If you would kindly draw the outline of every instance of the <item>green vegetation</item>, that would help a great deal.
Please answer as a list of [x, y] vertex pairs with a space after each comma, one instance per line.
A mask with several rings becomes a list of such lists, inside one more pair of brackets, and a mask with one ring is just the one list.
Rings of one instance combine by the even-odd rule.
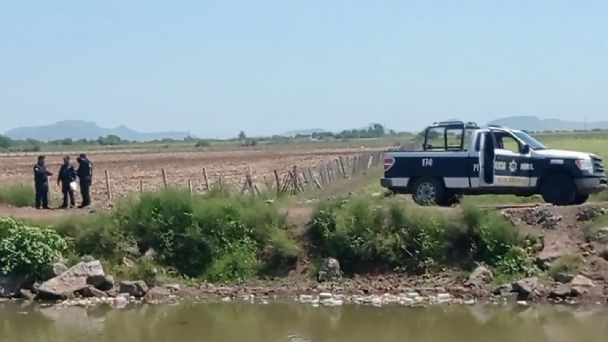
[[74, 254], [79, 255], [90, 255], [102, 259], [112, 265], [120, 265], [126, 257], [136, 264], [128, 270], [121, 266], [117, 269], [125, 275], [138, 269], [149, 278], [156, 273], [151, 271], [157, 266], [172, 274], [188, 277], [202, 278], [212, 281], [240, 280], [255, 276], [265, 276], [290, 266], [296, 261], [299, 250], [295, 244], [285, 233], [286, 219], [275, 206], [265, 203], [260, 199], [248, 196], [225, 197], [220, 193], [191, 197], [189, 193], [173, 190], [169, 190], [158, 193], [145, 193], [137, 200], [121, 202], [114, 213], [101, 213], [86, 219], [72, 217], [56, 223], [52, 226], [61, 234], [74, 240]]
[[0, 273], [7, 274], [18, 274], [27, 275], [35, 279], [43, 279], [49, 276], [52, 263], [58, 261], [61, 257], [63, 252], [66, 252], [68, 248], [68, 240], [62, 237], [56, 232], [50, 229], [44, 229], [28, 226], [19, 221], [9, 218], [0, 217]]
[[585, 237], [588, 241], [593, 240], [600, 229], [608, 227], [608, 215], [604, 214], [604, 215], [599, 216], [588, 222], [583, 225], [583, 230]]
[[10, 184], [0, 186], [0, 203], [7, 204], [18, 207], [22, 207], [34, 205], [33, 204], [35, 197], [35, 191], [32, 185]]
[[584, 262], [583, 257], [579, 254], [569, 254], [561, 257], [554, 261], [551, 266], [547, 272], [548, 275], [556, 280], [560, 274], [571, 274], [573, 275], [578, 274]]
[[471, 268], [478, 263], [486, 264], [505, 277], [526, 276], [537, 272], [529, 256], [534, 242], [532, 237], [522, 235], [514, 226], [499, 214], [486, 212], [470, 207], [465, 207], [462, 217], [449, 217], [437, 211], [418, 208], [414, 211], [395, 199], [381, 199], [373, 200], [366, 197], [357, 197], [351, 200], [337, 200], [320, 204], [315, 215], [311, 229], [311, 237], [322, 257], [332, 256], [340, 260], [343, 268], [348, 273], [354, 273], [370, 270], [386, 270], [387, 266], [394, 270], [398, 270], [419, 273], [443, 267], [456, 266]]

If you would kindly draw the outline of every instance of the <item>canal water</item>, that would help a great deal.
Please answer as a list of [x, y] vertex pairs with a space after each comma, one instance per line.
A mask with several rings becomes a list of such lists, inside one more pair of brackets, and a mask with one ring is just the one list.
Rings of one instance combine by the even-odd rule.
[[608, 341], [608, 309], [603, 306], [580, 307], [542, 306], [437, 306], [424, 308], [347, 306], [317, 308], [302, 304], [253, 304], [233, 303], [130, 306], [124, 309], [67, 307], [44, 307], [36, 304], [0, 303], [0, 341], [55, 342], [102, 342], [229, 341], [299, 342], [310, 341], [377, 341], [447, 341], [451, 342], [498, 341], [544, 341], [561, 342]]

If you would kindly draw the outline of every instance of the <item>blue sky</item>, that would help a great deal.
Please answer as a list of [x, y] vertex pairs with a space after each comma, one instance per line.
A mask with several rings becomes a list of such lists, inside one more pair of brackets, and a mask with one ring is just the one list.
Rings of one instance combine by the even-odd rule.
[[142, 131], [187, 130], [204, 137], [234, 136], [242, 129], [251, 135], [279, 133], [293, 129], [322, 128], [337, 130], [378, 122], [399, 130], [418, 130], [431, 121], [457, 117], [484, 123], [493, 118], [510, 115], [532, 115], [590, 121], [608, 118], [608, 1], [355, 1], [243, 1], [145, 1], [7, 0], [0, 2], [0, 132], [16, 126], [45, 124], [66, 119], [87, 119], [108, 127], [123, 124]]

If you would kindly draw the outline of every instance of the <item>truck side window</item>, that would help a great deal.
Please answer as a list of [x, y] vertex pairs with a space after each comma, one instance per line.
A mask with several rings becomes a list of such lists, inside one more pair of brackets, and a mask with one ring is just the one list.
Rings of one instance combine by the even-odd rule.
[[462, 148], [463, 130], [462, 128], [447, 128], [446, 130], [447, 144], [446, 149], [449, 150], [461, 150]]
[[446, 149], [444, 139], [445, 127], [434, 127], [427, 130], [426, 135], [426, 143], [425, 150], [432, 150], [439, 151], [439, 150], [443, 151]]
[[496, 134], [497, 140], [497, 148], [510, 151], [516, 153], [520, 153], [521, 149], [521, 145], [520, 145], [519, 141], [509, 134], [503, 132], [501, 133]]

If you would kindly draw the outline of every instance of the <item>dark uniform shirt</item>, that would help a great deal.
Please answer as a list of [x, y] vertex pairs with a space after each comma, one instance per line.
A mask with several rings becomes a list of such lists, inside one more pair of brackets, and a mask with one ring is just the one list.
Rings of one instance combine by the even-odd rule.
[[35, 165], [34, 166], [34, 171], [35, 185], [37, 186], [41, 186], [47, 183], [48, 183], [48, 177], [50, 173], [46, 169], [46, 167], [38, 164], [37, 164]]
[[77, 171], [77, 175], [81, 182], [89, 182], [90, 184], [92, 177], [92, 164], [89, 160], [85, 158], [86, 159], [80, 159], [78, 160], [79, 164], [79, 167]]
[[75, 170], [73, 166], [65, 164], [61, 166], [58, 176], [58, 181], [60, 181], [65, 184], [68, 184], [75, 180], [77, 175]]

